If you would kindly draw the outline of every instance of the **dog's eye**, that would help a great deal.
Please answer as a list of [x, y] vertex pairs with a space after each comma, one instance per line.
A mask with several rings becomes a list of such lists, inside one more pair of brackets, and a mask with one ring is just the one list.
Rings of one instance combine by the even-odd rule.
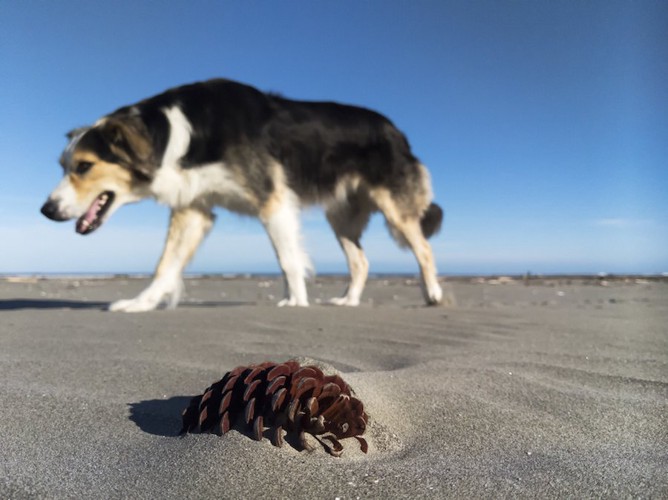
[[82, 161], [83, 162], [78, 162], [75, 167], [75, 173], [79, 175], [83, 175], [90, 170], [90, 169], [93, 165], [93, 163], [92, 162]]

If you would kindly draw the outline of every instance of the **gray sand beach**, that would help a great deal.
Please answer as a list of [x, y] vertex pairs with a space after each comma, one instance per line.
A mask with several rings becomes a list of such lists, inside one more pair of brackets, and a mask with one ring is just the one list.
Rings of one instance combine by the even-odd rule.
[[[323, 303], [344, 290], [341, 278], [319, 278], [309, 284], [311, 308], [277, 308], [274, 304], [282, 292], [281, 279], [206, 277], [186, 280], [186, 295], [179, 309], [137, 314], [109, 313], [102, 309], [108, 301], [135, 296], [147, 283], [139, 278], [0, 279], [0, 498], [414, 498], [547, 497], [667, 498], [668, 489], [668, 282], [659, 280], [535, 279], [526, 285], [520, 280], [447, 280], [443, 283], [456, 306], [425, 308], [415, 280], [405, 278], [371, 279], [359, 308], [336, 308]], [[281, 449], [233, 430], [224, 436], [193, 434], [178, 438], [181, 414], [190, 399], [235, 366], [292, 359], [317, 362], [340, 372], [363, 402], [370, 417], [368, 430], [369, 454], [362, 454], [355, 439], [343, 440], [344, 456], [335, 459], [320, 449], [300, 452], [286, 444]]]

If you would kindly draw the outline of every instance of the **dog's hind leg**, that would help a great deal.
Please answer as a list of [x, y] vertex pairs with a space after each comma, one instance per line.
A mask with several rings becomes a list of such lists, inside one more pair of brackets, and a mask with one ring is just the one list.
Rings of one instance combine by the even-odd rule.
[[151, 284], [134, 299], [120, 300], [112, 303], [108, 308], [112, 311], [135, 312], [149, 311], [157, 308], [161, 303], [166, 302], [168, 308], [174, 308], [178, 303], [182, 287], [182, 272], [194, 254], [196, 250], [212, 226], [214, 217], [210, 211], [190, 208], [172, 210], [166, 244]]
[[326, 211], [327, 218], [333, 230], [346, 257], [351, 279], [349, 285], [342, 296], [329, 299], [331, 304], [337, 305], [358, 306], [368, 275], [369, 264], [360, 243], [360, 237], [368, 222], [370, 214], [370, 208], [368, 204], [354, 198], [344, 205], [336, 205], [329, 207]]
[[310, 261], [303, 249], [301, 243], [299, 212], [299, 204], [294, 193], [285, 188], [281, 193], [270, 200], [260, 213], [260, 218], [269, 236], [285, 278], [285, 296], [278, 304], [278, 306], [308, 306], [308, 300], [305, 282], [307, 271], [313, 269]]
[[443, 297], [442, 290], [438, 282], [436, 269], [432, 249], [423, 232], [419, 215], [403, 213], [388, 191], [379, 189], [372, 198], [385, 217], [392, 236], [403, 247], [408, 246], [415, 256], [420, 268], [421, 276], [421, 287], [427, 305], [434, 305], [440, 303]]

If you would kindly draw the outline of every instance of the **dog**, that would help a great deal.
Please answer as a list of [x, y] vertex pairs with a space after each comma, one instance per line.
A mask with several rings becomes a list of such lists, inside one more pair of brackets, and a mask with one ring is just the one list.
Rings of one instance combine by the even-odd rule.
[[172, 209], [166, 243], [150, 285], [135, 298], [115, 301], [108, 308], [113, 311], [137, 312], [177, 306], [182, 288], [182, 273], [214, 222], [213, 208], [219, 206], [237, 213], [258, 217], [268, 234], [285, 279], [285, 295], [278, 306], [308, 306], [305, 279], [311, 264], [301, 245], [299, 211], [302, 205], [321, 204], [347, 260], [351, 280], [344, 294], [331, 300], [332, 305], [358, 306], [370, 267], [359, 240], [373, 211], [382, 212], [391, 234], [400, 246], [411, 248], [420, 267], [422, 292], [428, 305], [440, 304], [442, 296], [432, 251], [427, 239], [439, 230], [444, 212], [433, 202], [429, 172], [413, 154], [406, 138], [385, 116], [365, 108], [331, 102], [295, 101], [230, 80], [215, 79], [174, 88], [104, 116], [93, 125], [68, 132], [69, 141], [60, 159], [65, 175], [41, 208], [42, 215], [58, 222], [76, 218], [76, 231], [84, 236], [96, 230], [121, 206], [150, 197]]

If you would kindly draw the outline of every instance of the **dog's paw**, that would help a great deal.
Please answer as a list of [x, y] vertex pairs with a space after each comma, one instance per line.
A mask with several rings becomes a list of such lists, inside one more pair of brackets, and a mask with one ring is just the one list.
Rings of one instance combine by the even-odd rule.
[[288, 297], [290, 298], [285, 298], [279, 301], [277, 304], [278, 307], [305, 307], [309, 306], [308, 301], [299, 301], [294, 297]]
[[428, 306], [436, 306], [438, 305], [446, 307], [457, 307], [457, 302], [453, 292], [447, 285], [445, 293], [438, 284], [436, 287], [425, 293], [425, 301]]
[[335, 297], [330, 299], [328, 303], [332, 305], [341, 306], [349, 306], [354, 307], [359, 305], [359, 299], [351, 298], [347, 296], [341, 297]]
[[439, 300], [438, 305], [448, 308], [454, 308], [458, 306], [457, 300], [453, 290], [449, 285], [446, 285], [442, 292], [442, 294]]
[[154, 310], [157, 308], [158, 304], [151, 301], [147, 301], [136, 298], [134, 299], [129, 299], [119, 300], [111, 303], [108, 308], [109, 311], [120, 312], [144, 312]]

